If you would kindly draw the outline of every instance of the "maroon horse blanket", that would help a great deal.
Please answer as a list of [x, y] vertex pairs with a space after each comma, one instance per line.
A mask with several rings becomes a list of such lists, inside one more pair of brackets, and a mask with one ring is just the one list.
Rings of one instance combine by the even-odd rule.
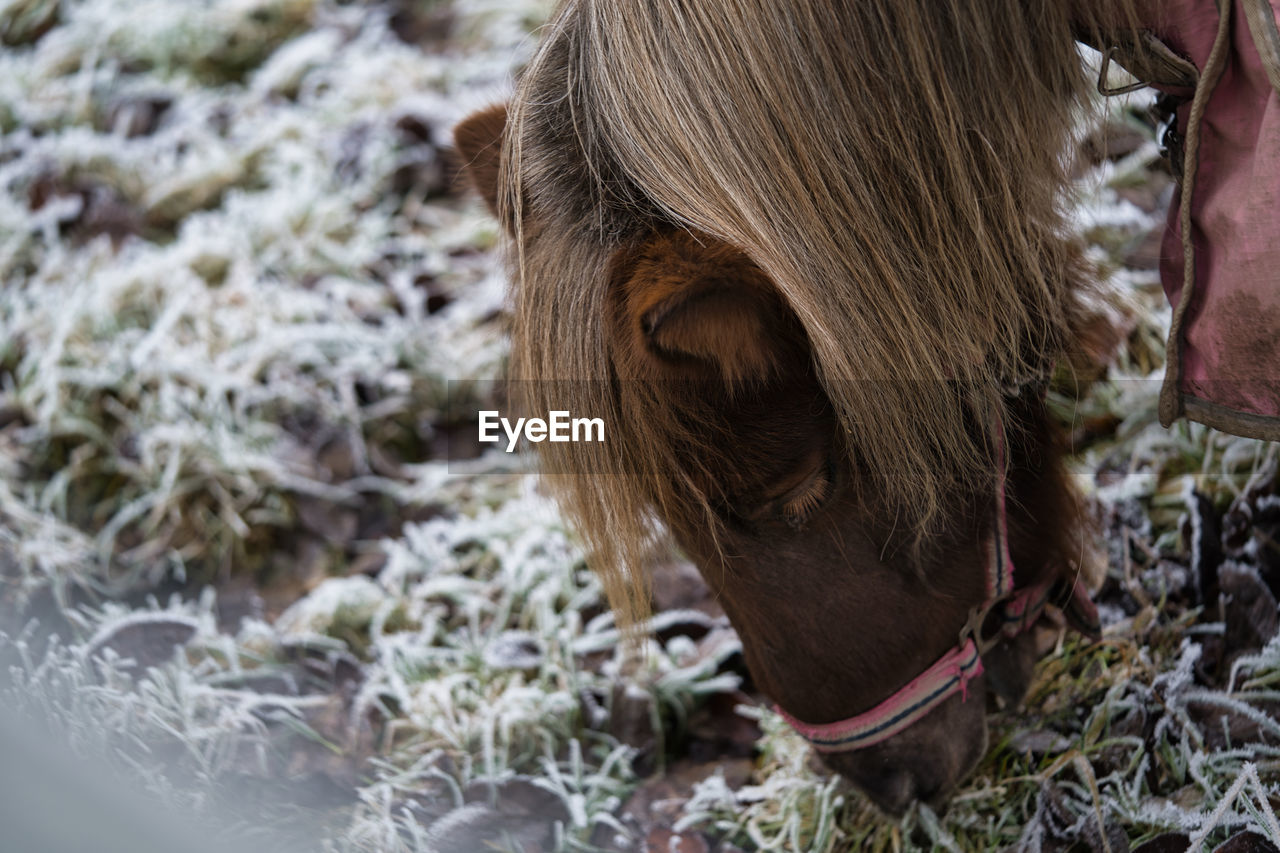
[[1280, 28], [1280, 0], [1160, 0], [1155, 6], [1153, 33], [1173, 51], [1162, 69], [1133, 69], [1178, 105], [1168, 147], [1179, 182], [1162, 248], [1161, 278], [1173, 310], [1165, 380], [1160, 401], [1160, 418], [1165, 425], [1182, 416], [1240, 435], [1280, 441]]

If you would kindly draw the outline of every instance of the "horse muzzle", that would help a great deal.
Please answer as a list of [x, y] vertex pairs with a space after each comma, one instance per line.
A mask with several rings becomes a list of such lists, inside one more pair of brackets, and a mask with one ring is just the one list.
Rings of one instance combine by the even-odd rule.
[[[899, 817], [917, 800], [940, 809], [951, 792], [974, 768], [986, 752], [987, 734], [982, 701], [964, 702], [958, 694], [939, 705], [925, 718], [893, 738], [858, 750], [823, 754], [824, 763], [854, 785], [885, 813]], [[980, 676], [975, 685], [977, 695], [982, 696], [983, 684]]]

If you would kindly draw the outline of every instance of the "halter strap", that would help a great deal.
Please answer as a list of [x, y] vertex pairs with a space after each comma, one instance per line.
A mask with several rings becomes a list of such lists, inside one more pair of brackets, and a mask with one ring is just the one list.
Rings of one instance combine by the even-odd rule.
[[873, 709], [842, 721], [827, 724], [813, 725], [804, 723], [777, 706], [778, 713], [819, 752], [839, 752], [852, 750], [880, 742], [900, 732], [922, 718], [940, 702], [958, 691], [967, 696], [967, 685], [970, 680], [984, 671], [977, 643], [970, 637], [962, 646], [952, 649], [923, 673]]
[[[996, 516], [992, 535], [987, 545], [985, 601], [973, 610], [960, 634], [958, 644], [925, 671], [872, 709], [844, 720], [825, 724], [805, 724], [775, 704], [775, 710], [820, 753], [848, 752], [881, 742], [908, 728], [958, 691], [967, 702], [969, 681], [984, 672], [981, 655], [1003, 637], [1013, 638], [1035, 624], [1051, 596], [1063, 590], [1063, 583], [1045, 582], [1016, 591], [1012, 588], [1014, 567], [1008, 548], [1004, 466], [1005, 456], [1003, 425], [997, 422], [995, 433], [997, 463]], [[1069, 601], [1063, 609], [1069, 625], [1095, 640], [1100, 633], [1096, 608], [1077, 577], [1071, 585]], [[981, 630], [992, 613], [998, 617], [999, 629], [986, 639]]]

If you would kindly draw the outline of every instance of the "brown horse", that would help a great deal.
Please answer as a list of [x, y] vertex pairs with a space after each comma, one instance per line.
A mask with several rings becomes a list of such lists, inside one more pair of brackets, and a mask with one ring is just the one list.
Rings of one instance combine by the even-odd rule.
[[[1086, 31], [1100, 44], [1135, 14], [1120, 0], [915, 0], [851, 4], [836, 0], [564, 0], [509, 105], [474, 114], [454, 134], [470, 175], [511, 237], [515, 311], [511, 370], [532, 413], [560, 409], [604, 419], [606, 443], [540, 445], [560, 501], [582, 533], [620, 619], [633, 621], [647, 605], [644, 571], [663, 526], [696, 563], [740, 634], [751, 674], [833, 766], [890, 812], [945, 795], [985, 752], [984, 687], [1018, 698], [1032, 661], [1026, 634], [996, 645], [1011, 560], [1017, 590], [1072, 590], [1086, 550], [1079, 512], [1042, 399], [1045, 376], [1067, 347], [1087, 273], [1063, 220], [1066, 149], [1088, 86], [1074, 38]], [[1034, 619], [1038, 603], [1014, 594], [1017, 628]]]

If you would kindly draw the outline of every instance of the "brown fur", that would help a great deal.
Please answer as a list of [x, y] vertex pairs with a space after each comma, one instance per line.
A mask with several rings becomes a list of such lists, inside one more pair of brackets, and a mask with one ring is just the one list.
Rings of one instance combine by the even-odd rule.
[[[665, 525], [701, 568], [742, 636], [749, 666], [760, 686], [795, 715], [817, 724], [867, 709], [946, 651], [981, 593], [980, 547], [989, 535], [995, 478], [990, 425], [1005, 423], [1010, 442], [1010, 525], [1019, 584], [1072, 568], [1081, 554], [1073, 503], [1039, 396], [1005, 390], [1043, 375], [1066, 346], [1082, 267], [1063, 220], [1065, 147], [1087, 88], [1071, 34], [1133, 19], [1129, 0], [1063, 3], [1054, 0], [898, 0], [892, 3], [847, 3], [836, 0], [567, 0], [560, 5], [507, 113], [494, 109], [460, 126], [457, 139], [479, 188], [512, 234], [515, 307], [511, 371], [533, 412], [563, 409], [604, 419], [608, 443], [539, 446], [562, 504], [582, 532], [620, 620], [634, 619], [647, 606], [645, 567]], [[892, 743], [830, 761], [893, 808], [943, 792], [974, 761], [975, 737], [955, 745], [950, 731], [981, 731], [981, 703], [953, 700]], [[873, 769], [885, 760], [897, 763], [888, 777]]]
[[[639, 322], [628, 322], [621, 333], [633, 335], [632, 349], [645, 349], [674, 367], [684, 358], [712, 367], [726, 383], [766, 377], [771, 372], [773, 355], [768, 345], [770, 320], [781, 310], [775, 291], [759, 269], [741, 253], [711, 238], [699, 238], [682, 231], [660, 236], [617, 261], [619, 294], [626, 304], [616, 306], [620, 318], [637, 318]], [[620, 378], [649, 379], [647, 369], [619, 367]], [[694, 366], [691, 376], [701, 375]]]

